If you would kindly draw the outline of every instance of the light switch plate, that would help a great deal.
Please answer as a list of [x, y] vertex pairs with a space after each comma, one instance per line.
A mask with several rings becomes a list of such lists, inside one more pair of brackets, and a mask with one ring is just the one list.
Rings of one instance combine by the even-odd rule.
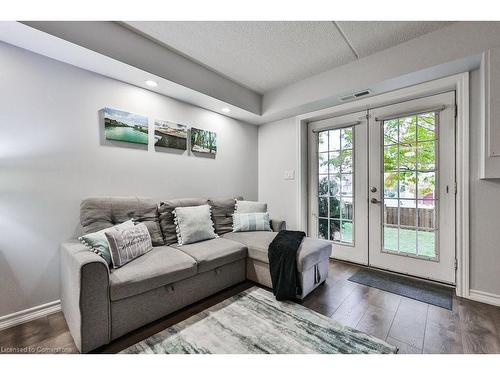
[[287, 180], [294, 180], [295, 176], [295, 171], [293, 170], [286, 170], [284, 173], [284, 179]]

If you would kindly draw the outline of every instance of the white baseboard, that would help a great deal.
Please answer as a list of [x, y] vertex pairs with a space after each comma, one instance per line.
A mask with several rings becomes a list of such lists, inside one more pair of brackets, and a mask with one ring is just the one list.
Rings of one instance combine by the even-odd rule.
[[1, 330], [21, 324], [27, 322], [49, 315], [61, 311], [61, 304], [59, 299], [55, 301], [51, 302], [24, 310], [0, 317], [0, 330]]
[[485, 292], [476, 290], [470, 290], [469, 294], [469, 298], [472, 300], [492, 305], [499, 306], [500, 306], [500, 295]]

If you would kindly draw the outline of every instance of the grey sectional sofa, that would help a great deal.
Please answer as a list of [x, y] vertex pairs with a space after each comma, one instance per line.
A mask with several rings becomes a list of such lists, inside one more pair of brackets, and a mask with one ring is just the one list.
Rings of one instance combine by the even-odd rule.
[[[81, 352], [88, 352], [146, 324], [231, 286], [248, 279], [268, 287], [272, 287], [269, 271], [267, 248], [279, 230], [285, 229], [285, 222], [272, 220], [273, 232], [250, 232], [232, 233], [231, 228], [234, 199], [181, 199], [163, 202], [159, 205], [150, 199], [135, 197], [86, 198], [81, 205], [81, 222], [84, 233], [90, 233], [132, 219], [145, 223], [152, 237], [153, 250], [118, 269], [110, 269], [105, 260], [75, 240], [61, 245], [61, 300], [63, 312], [76, 345]], [[177, 247], [171, 211], [174, 207], [207, 204], [211, 204], [214, 222], [218, 238]], [[301, 285], [303, 298], [328, 277], [328, 260], [332, 245], [327, 241], [305, 238], [299, 250], [297, 259]]]

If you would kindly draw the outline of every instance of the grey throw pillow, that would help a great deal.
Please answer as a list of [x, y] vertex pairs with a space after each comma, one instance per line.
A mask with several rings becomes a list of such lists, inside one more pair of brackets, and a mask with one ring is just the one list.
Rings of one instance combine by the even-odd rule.
[[83, 235], [78, 238], [89, 250], [101, 256], [108, 264], [108, 266], [112, 266], [112, 262], [111, 255], [109, 248], [109, 244], [105, 236], [105, 232], [113, 229], [126, 229], [133, 228], [134, 224], [132, 220], [125, 221], [126, 222], [107, 228], [100, 230], [96, 232]]
[[197, 242], [209, 239], [217, 238], [218, 236], [215, 232], [213, 222], [211, 218], [211, 210], [209, 205], [200, 205], [202, 206], [184, 207], [177, 207], [173, 212], [175, 219], [178, 240], [178, 244], [181, 245]]
[[268, 213], [235, 213], [233, 219], [233, 232], [259, 231], [271, 231], [269, 215]]
[[152, 250], [152, 243], [150, 234], [145, 224], [141, 223], [131, 228], [122, 229], [118, 228], [114, 228], [105, 232], [105, 235], [108, 241], [113, 265], [113, 268], [118, 268], [126, 264], [136, 258]]
[[214, 223], [216, 234], [221, 235], [232, 231], [233, 227], [233, 215], [235, 212], [236, 199], [244, 199], [241, 197], [235, 198], [212, 198], [207, 201], [210, 206], [212, 211], [212, 216]]
[[267, 211], [267, 203], [251, 201], [247, 201], [239, 200], [236, 203], [236, 213], [266, 213]]

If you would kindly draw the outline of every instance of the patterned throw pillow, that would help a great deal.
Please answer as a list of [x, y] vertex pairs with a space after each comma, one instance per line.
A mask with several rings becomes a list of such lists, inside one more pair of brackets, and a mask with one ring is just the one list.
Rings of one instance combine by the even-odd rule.
[[178, 241], [178, 245], [183, 245], [197, 242], [209, 239], [217, 238], [218, 236], [215, 232], [214, 225], [211, 216], [211, 209], [209, 205], [200, 205], [202, 206], [182, 207], [177, 207], [173, 212], [175, 219], [174, 219], [176, 226]]
[[266, 213], [267, 211], [267, 203], [251, 201], [238, 200], [236, 203], [236, 213]]
[[124, 229], [114, 228], [105, 232], [105, 235], [108, 241], [113, 265], [113, 268], [118, 268], [126, 264], [136, 258], [152, 250], [152, 244], [151, 237], [145, 223], [140, 223], [132, 228]]
[[271, 231], [269, 215], [266, 211], [266, 213], [235, 213], [233, 217], [233, 232], [259, 231]]
[[108, 242], [105, 235], [105, 232], [115, 228], [122, 229], [133, 228], [134, 224], [132, 220], [125, 221], [126, 222], [107, 228], [100, 230], [96, 232], [83, 235], [78, 238], [89, 250], [101, 256], [108, 263], [108, 267], [112, 265], [112, 261]]

